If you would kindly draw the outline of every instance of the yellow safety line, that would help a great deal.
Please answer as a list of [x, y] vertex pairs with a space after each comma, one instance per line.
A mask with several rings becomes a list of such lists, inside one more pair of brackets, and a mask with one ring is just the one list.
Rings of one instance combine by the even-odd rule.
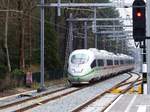
[[[136, 91], [134, 87], [133, 87], [128, 91], [130, 94], [135, 93], [135, 92], [139, 94], [142, 94], [142, 85], [140, 83], [138, 86], [137, 84], [138, 87]], [[123, 90], [119, 88], [115, 88], [111, 90], [110, 93], [112, 93], [117, 94], [122, 93]]]
[[116, 88], [118, 89], [113, 89], [113, 90], [109, 92], [111, 93], [115, 93], [115, 94], [123, 92], [121, 91], [123, 90]]
[[129, 93], [134, 93], [135, 91], [134, 92], [134, 87], [132, 87], [129, 91]]
[[138, 86], [138, 94], [142, 94], [142, 85], [140, 83]]

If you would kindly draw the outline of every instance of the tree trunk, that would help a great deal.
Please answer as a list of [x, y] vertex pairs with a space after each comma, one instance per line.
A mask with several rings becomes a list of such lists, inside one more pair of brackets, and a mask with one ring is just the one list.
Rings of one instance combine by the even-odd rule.
[[[25, 68], [25, 64], [24, 49], [24, 34], [23, 19], [23, 14], [21, 13], [19, 13], [18, 21], [19, 25], [19, 30], [18, 28], [19, 32], [19, 61], [20, 69], [24, 70]], [[19, 11], [23, 10], [23, 1], [22, 0], [18, 0], [18, 9]]]
[[[8, 47], [8, 23], [9, 15], [9, 11], [6, 12], [5, 26], [5, 44], [4, 42], [5, 46], [4, 44], [6, 52], [6, 57], [7, 61], [8, 71], [11, 72], [11, 68], [10, 59]], [[7, 10], [9, 10], [9, 0], [7, 2]]]
[[29, 67], [31, 67], [32, 55], [32, 36], [31, 35], [32, 25], [31, 21], [32, 22], [31, 14], [32, 10], [31, 7], [32, 9], [32, 7], [30, 0], [28, 6], [29, 4], [29, 10], [28, 15], [29, 13], [29, 19], [28, 17], [29, 21], [29, 33], [28, 31], [29, 35]]

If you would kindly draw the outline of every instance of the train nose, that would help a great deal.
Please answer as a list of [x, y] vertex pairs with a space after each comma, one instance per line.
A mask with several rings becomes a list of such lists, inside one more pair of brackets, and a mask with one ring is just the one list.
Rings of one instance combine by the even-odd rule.
[[76, 68], [71, 70], [75, 73], [82, 73], [83, 71], [83, 69], [81, 68]]

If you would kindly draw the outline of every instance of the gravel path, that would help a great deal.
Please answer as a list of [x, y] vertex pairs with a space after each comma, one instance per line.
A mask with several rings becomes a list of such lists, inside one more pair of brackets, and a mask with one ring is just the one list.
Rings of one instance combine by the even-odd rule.
[[[41, 93], [37, 93], [37, 90], [30, 91], [23, 93], [18, 94], [6, 97], [7, 98], [1, 98], [0, 101], [0, 106], [6, 105], [9, 104], [20, 101], [27, 99], [29, 99], [30, 96], [33, 96], [31, 97], [36, 96], [41, 95], [41, 94], [54, 91], [65, 88], [65, 86], [63, 85], [55, 85], [57, 86], [52, 86], [47, 89], [48, 90]], [[24, 94], [22, 95], [23, 97], [20, 96], [20, 94]]]
[[105, 81], [99, 83], [93, 86], [89, 87], [86, 88], [81, 90], [68, 95], [52, 101], [45, 104], [43, 104], [37, 107], [30, 110], [27, 111], [38, 112], [69, 112], [81, 104], [87, 101], [92, 98], [98, 94], [99, 94], [103, 92], [117, 84], [117, 83], [122, 81], [128, 77], [130, 76], [127, 74], [122, 74], [124, 75], [120, 75], [114, 78], [109, 79]]

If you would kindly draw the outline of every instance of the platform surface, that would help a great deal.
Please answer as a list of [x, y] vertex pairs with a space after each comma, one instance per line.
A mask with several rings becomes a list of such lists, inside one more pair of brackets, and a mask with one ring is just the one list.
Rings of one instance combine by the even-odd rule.
[[150, 95], [146, 95], [130, 94], [126, 94], [119, 96], [116, 100], [116, 101], [111, 104], [104, 112], [150, 112]]

